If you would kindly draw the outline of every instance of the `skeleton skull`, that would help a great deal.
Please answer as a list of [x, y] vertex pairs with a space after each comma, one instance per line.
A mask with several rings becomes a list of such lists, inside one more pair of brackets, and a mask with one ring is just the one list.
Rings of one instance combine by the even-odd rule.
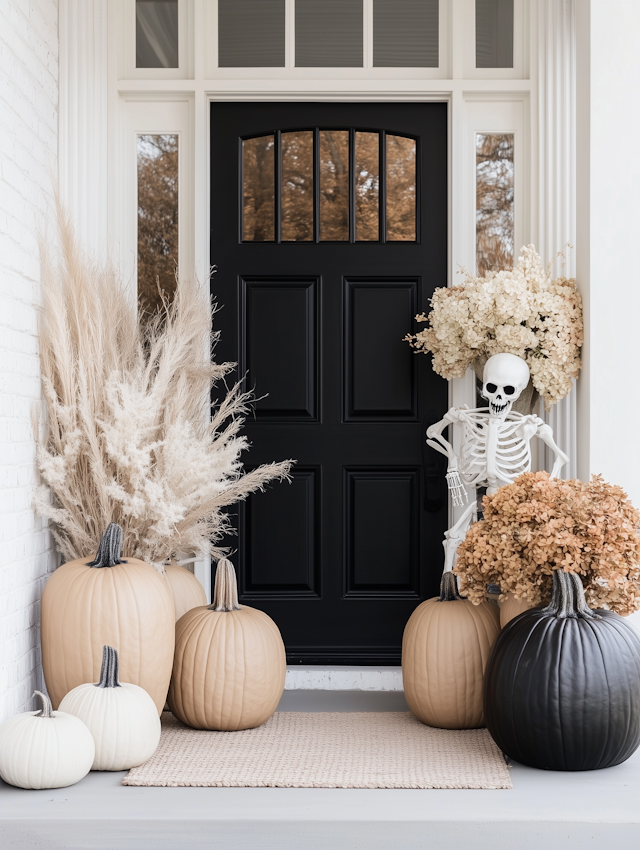
[[510, 411], [512, 405], [518, 398], [527, 385], [530, 377], [529, 369], [525, 361], [518, 356], [506, 353], [502, 353], [491, 356], [486, 362], [483, 373], [483, 397], [489, 401], [490, 416], [504, 419]]

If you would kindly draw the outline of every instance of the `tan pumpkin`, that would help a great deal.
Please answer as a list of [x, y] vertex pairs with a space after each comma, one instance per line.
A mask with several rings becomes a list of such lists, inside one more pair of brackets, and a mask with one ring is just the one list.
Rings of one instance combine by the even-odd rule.
[[163, 575], [174, 602], [176, 622], [185, 613], [193, 608], [207, 604], [207, 596], [201, 583], [191, 571], [173, 562], [165, 567]]
[[502, 629], [513, 619], [522, 613], [534, 607], [529, 601], [524, 598], [517, 599], [514, 594], [510, 592], [506, 594], [506, 600], [498, 602], [500, 613], [500, 625]]
[[141, 687], [150, 694], [160, 714], [164, 705], [170, 680], [175, 638], [175, 618], [173, 601], [162, 576], [151, 566], [133, 557], [121, 561], [122, 529], [112, 522], [104, 534], [95, 560], [77, 559], [58, 568], [48, 580], [42, 596], [41, 617], [42, 662], [47, 689], [53, 705], [56, 709], [65, 695], [78, 685], [99, 681], [103, 645], [113, 646], [122, 656], [121, 673], [123, 680]]
[[477, 728], [484, 725], [483, 710], [483, 677], [492, 646], [500, 631], [498, 607], [493, 603], [485, 602], [477, 606], [458, 595], [455, 574], [448, 572], [443, 575], [440, 596], [425, 601], [413, 612], [404, 630], [402, 653], [402, 667], [405, 696], [412, 712], [427, 725], [449, 729]]
[[276, 624], [262, 611], [238, 604], [236, 577], [232, 563], [222, 558], [217, 565], [213, 605], [189, 610], [176, 624], [176, 647], [168, 702], [172, 713], [188, 726], [200, 729], [232, 731], [256, 727], [267, 721], [275, 711], [283, 692], [286, 672], [286, 658], [284, 644]]

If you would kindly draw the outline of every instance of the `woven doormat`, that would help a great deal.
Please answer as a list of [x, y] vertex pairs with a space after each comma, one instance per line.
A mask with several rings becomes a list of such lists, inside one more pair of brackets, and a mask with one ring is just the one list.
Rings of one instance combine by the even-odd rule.
[[507, 789], [512, 787], [508, 770], [502, 754], [485, 729], [457, 731], [436, 729], [424, 725], [408, 712], [354, 712], [345, 713], [277, 712], [268, 722], [259, 728], [236, 732], [197, 731], [185, 726], [168, 713], [163, 715], [161, 740], [156, 753], [144, 764], [129, 771], [122, 784], [132, 786], [171, 786], [349, 788], [478, 789]]

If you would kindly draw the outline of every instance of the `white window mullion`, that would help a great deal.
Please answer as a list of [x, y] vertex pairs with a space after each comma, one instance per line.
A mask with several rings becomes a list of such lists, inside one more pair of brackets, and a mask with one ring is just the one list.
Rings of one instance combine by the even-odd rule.
[[373, 67], [373, 0], [363, 0], [363, 67], [368, 69]]
[[285, 0], [285, 68], [295, 68], [295, 0]]

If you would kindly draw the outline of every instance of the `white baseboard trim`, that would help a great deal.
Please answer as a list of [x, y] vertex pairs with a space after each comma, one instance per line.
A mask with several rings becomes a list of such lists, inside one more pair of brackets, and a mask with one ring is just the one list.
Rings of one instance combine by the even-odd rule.
[[320, 665], [307, 667], [292, 665], [287, 667], [285, 690], [323, 690], [346, 691], [403, 691], [402, 671], [400, 666], [373, 667], [363, 666], [345, 666], [337, 667]]

